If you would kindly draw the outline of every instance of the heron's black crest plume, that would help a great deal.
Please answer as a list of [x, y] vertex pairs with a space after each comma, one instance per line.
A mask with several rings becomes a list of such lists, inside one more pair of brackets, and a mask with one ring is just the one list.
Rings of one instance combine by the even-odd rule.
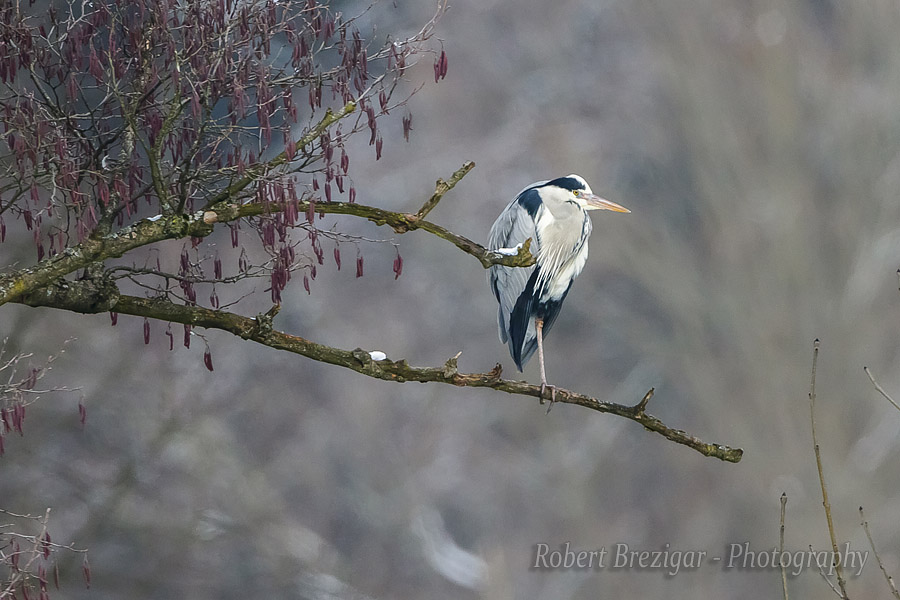
[[570, 176], [550, 180], [540, 187], [545, 187], [554, 186], [571, 191], [578, 190], [583, 190], [587, 189], [586, 183], [583, 179]]

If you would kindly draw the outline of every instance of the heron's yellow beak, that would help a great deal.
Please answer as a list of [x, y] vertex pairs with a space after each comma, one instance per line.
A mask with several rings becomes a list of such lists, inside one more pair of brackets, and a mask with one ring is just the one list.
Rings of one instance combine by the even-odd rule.
[[585, 210], [608, 210], [621, 213], [630, 213], [630, 210], [618, 204], [595, 195], [591, 194], [583, 198], [586, 200]]

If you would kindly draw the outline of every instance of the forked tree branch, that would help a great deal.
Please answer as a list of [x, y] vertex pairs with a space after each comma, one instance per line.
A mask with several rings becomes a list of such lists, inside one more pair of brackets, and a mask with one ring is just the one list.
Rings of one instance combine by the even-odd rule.
[[[499, 363], [488, 373], [460, 373], [457, 367], [457, 355], [439, 367], [413, 367], [404, 360], [374, 360], [370, 352], [362, 349], [346, 350], [321, 344], [273, 329], [272, 320], [277, 311], [277, 306], [266, 314], [251, 318], [226, 311], [176, 304], [164, 298], [144, 298], [120, 294], [114, 283], [91, 280], [81, 280], [48, 287], [20, 300], [24, 304], [62, 309], [82, 313], [99, 313], [108, 311], [205, 328], [221, 330], [275, 349], [288, 351], [319, 361], [347, 368], [373, 378], [397, 382], [437, 382], [462, 387], [485, 387], [517, 395], [542, 398], [541, 386], [501, 378], [502, 369]], [[655, 390], [650, 390], [635, 406], [628, 406], [604, 401], [572, 391], [556, 388], [556, 402], [579, 405], [603, 413], [609, 413], [637, 422], [646, 429], [659, 434], [676, 443], [687, 446], [704, 455], [735, 463], [741, 460], [743, 449], [705, 442], [681, 430], [672, 428], [644, 410]]]
[[[253, 181], [249, 175], [230, 186], [203, 210], [190, 214], [177, 214], [147, 218], [115, 232], [93, 237], [31, 267], [0, 274], [0, 305], [19, 299], [89, 265], [112, 258], [120, 257], [131, 250], [165, 240], [193, 237], [202, 238], [212, 233], [215, 224], [227, 223], [246, 217], [257, 216], [282, 210], [278, 204], [254, 202], [240, 203], [236, 197]], [[361, 204], [341, 202], [315, 202], [312, 207], [316, 212], [350, 215], [366, 219], [378, 225], [388, 225], [398, 233], [421, 229], [452, 243], [460, 249], [476, 258], [485, 269], [496, 263], [508, 266], [528, 266], [535, 263], [529, 251], [531, 241], [526, 241], [513, 256], [490, 250], [467, 238], [421, 218], [425, 214], [474, 167], [474, 163], [468, 161], [447, 180], [439, 179], [436, 184], [435, 192], [417, 214], [395, 212]], [[352, 103], [337, 113], [330, 113], [312, 131], [317, 131], [352, 112]], [[254, 177], [262, 178], [274, 167], [284, 163], [284, 157], [280, 155], [255, 172]], [[301, 215], [310, 208], [310, 201], [299, 201], [298, 211]]]
[[[364, 218], [380, 226], [389, 226], [398, 234], [420, 229], [428, 232], [455, 245], [464, 252], [473, 256], [486, 268], [496, 264], [521, 267], [533, 265], [536, 259], [530, 254], [530, 238], [518, 248], [516, 254], [506, 254], [488, 249], [465, 237], [422, 218], [426, 214], [437, 204], [446, 192], [450, 190], [475, 166], [474, 162], [468, 161], [447, 180], [437, 179], [435, 192], [416, 214], [402, 213], [356, 203], [336, 202], [315, 202], [311, 208], [320, 213], [349, 215]], [[217, 218], [234, 219], [235, 209], [237, 217], [257, 216], [274, 209], [258, 203], [243, 204], [238, 206], [221, 203], [210, 208], [218, 211]], [[298, 212], [302, 214], [310, 208], [310, 201], [299, 201]]]

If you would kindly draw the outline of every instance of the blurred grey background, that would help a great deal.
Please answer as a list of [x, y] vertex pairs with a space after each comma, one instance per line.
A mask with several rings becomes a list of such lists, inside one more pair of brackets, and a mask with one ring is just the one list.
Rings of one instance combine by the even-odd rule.
[[[16, 306], [3, 306], [0, 334], [17, 348], [45, 356], [76, 337], [44, 383], [82, 388], [49, 397], [29, 411], [25, 438], [9, 437], [0, 464], [0, 506], [25, 513], [53, 507], [52, 535], [90, 549], [94, 589], [80, 593], [78, 558], [63, 566], [64, 596], [88, 598], [598, 598], [781, 598], [779, 571], [727, 569], [713, 563], [670, 577], [658, 570], [544, 571], [530, 569], [538, 542], [589, 550], [624, 543], [637, 550], [699, 550], [725, 557], [732, 542], [765, 552], [778, 544], [779, 496], [788, 493], [786, 547], [795, 551], [829, 546], [809, 429], [808, 394], [813, 338], [820, 338], [817, 423], [838, 537], [859, 551], [868, 549], [856, 510], [865, 505], [886, 569], [900, 576], [900, 414], [879, 397], [862, 370], [867, 364], [887, 391], [900, 395], [900, 295], [895, 272], [900, 264], [900, 9], [896, 2], [732, 0], [502, 2], [494, 0], [455, 0], [437, 28], [450, 59], [447, 81], [428, 85], [411, 101], [414, 134], [403, 143], [399, 121], [385, 135], [384, 157], [376, 163], [371, 149], [354, 152], [352, 170], [360, 202], [412, 212], [430, 195], [435, 181], [472, 159], [479, 165], [430, 213], [432, 221], [484, 242], [491, 223], [513, 195], [530, 182], [577, 172], [600, 194], [633, 209], [630, 215], [595, 214], [590, 258], [547, 342], [547, 373], [554, 383], [615, 402], [635, 403], [651, 385], [658, 389], [648, 411], [700, 437], [745, 448], [745, 459], [735, 466], [704, 457], [618, 418], [558, 404], [549, 415], [531, 399], [437, 385], [389, 384], [208, 331], [216, 372], [203, 368], [201, 342], [169, 352], [164, 325], [154, 324], [152, 345], [144, 347], [139, 319], [79, 316]], [[460, 369], [484, 372], [500, 361], [507, 376], [518, 376], [495, 330], [495, 305], [477, 261], [421, 231], [401, 236], [365, 223], [331, 219], [352, 232], [398, 242], [405, 261], [402, 277], [393, 281], [394, 250], [386, 244], [366, 249], [366, 276], [358, 280], [346, 255], [343, 270], [322, 267], [309, 297], [295, 279], [276, 327], [336, 347], [377, 349], [419, 365], [438, 365], [461, 350]], [[431, 3], [383, 3], [369, 17], [381, 34], [413, 31], [432, 14]], [[890, 596], [872, 557], [849, 587], [852, 598]], [[812, 568], [787, 581], [792, 598], [827, 597], [828, 586]], [[268, 307], [264, 293], [237, 308], [249, 316]], [[409, 74], [413, 83], [433, 78], [428, 58]], [[77, 402], [82, 395], [89, 413], [85, 429], [78, 425]], [[523, 377], [538, 381], [536, 360]]]

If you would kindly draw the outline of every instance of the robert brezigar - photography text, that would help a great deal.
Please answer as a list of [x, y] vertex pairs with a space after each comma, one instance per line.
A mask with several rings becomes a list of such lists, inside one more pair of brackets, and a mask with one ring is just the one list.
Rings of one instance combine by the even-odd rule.
[[608, 548], [604, 546], [587, 549], [573, 546], [571, 542], [566, 542], [553, 546], [546, 543], [535, 544], [530, 568], [534, 570], [584, 570], [625, 569], [659, 571], [672, 577], [684, 570], [695, 570], [710, 564], [726, 569], [749, 570], [784, 569], [789, 575], [798, 576], [805, 570], [812, 569], [831, 575], [838, 564], [854, 577], [860, 575], [868, 559], [868, 551], [853, 550], [849, 542], [840, 547], [838, 552], [806, 550], [799, 551], [781, 550], [775, 547], [767, 549], [752, 549], [749, 542], [727, 544], [722, 553], [713, 553], [706, 550], [694, 549], [685, 550], [673, 548], [667, 543], [657, 549], [644, 549], [633, 547], [626, 543], [616, 543]]

